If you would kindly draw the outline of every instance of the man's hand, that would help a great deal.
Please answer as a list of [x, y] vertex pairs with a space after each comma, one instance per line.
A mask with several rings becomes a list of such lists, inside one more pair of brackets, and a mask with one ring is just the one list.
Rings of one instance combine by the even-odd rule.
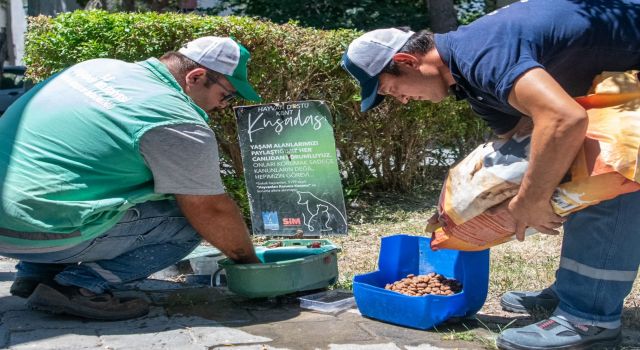
[[529, 165], [521, 183], [518, 193], [509, 203], [508, 208], [515, 222], [515, 232], [518, 240], [524, 240], [524, 231], [528, 225], [543, 233], [557, 234], [556, 229], [565, 221], [553, 212], [550, 201], [555, 189], [569, 169], [584, 140], [588, 125], [588, 117], [586, 112], [544, 69], [535, 68], [528, 71], [518, 78], [509, 94], [509, 103], [523, 114], [531, 117], [534, 126], [530, 144]]
[[204, 239], [219, 249], [228, 257], [239, 263], [261, 263], [257, 257], [249, 234], [240, 212], [234, 201], [226, 194], [219, 195], [175, 195], [182, 212], [193, 227]]
[[549, 201], [529, 201], [517, 195], [508, 202], [508, 209], [515, 222], [515, 230], [516, 238], [520, 241], [525, 240], [525, 231], [527, 227], [532, 227], [542, 233], [553, 235], [560, 234], [556, 229], [564, 223], [565, 219], [555, 214]]

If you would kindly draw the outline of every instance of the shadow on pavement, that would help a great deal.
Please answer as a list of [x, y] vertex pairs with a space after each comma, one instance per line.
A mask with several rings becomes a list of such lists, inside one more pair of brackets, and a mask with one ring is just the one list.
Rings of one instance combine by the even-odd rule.
[[[26, 343], [40, 349], [55, 349], [58, 343], [65, 348], [74, 344], [84, 344], [82, 348], [92, 349], [91, 343], [95, 341], [97, 349], [105, 346], [113, 349], [134, 348], [140, 349], [161, 348], [189, 348], [195, 344], [207, 347], [234, 344], [268, 343], [272, 339], [254, 335], [239, 329], [229, 328], [240, 325], [259, 324], [263, 322], [276, 322], [296, 317], [300, 312], [298, 308], [284, 308], [266, 303], [239, 303], [236, 297], [223, 294], [212, 288], [195, 288], [174, 291], [126, 292], [126, 294], [137, 294], [151, 301], [152, 305], [150, 314], [144, 317], [125, 321], [109, 322], [94, 321], [63, 315], [54, 315], [31, 310], [26, 307], [24, 299], [11, 296], [0, 297], [0, 348], [13, 347]], [[258, 310], [267, 310], [273, 308], [269, 318], [258, 318], [253, 314]]]

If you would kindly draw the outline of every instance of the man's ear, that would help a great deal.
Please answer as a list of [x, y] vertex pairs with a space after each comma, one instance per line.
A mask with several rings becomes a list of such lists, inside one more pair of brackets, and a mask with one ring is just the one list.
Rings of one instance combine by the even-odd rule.
[[187, 86], [196, 84], [201, 80], [206, 80], [206, 70], [202, 68], [196, 68], [187, 73], [185, 77], [185, 83]]
[[400, 65], [404, 65], [410, 68], [417, 69], [419, 66], [419, 61], [417, 57], [415, 55], [407, 53], [396, 53], [392, 58], [392, 59], [396, 64]]

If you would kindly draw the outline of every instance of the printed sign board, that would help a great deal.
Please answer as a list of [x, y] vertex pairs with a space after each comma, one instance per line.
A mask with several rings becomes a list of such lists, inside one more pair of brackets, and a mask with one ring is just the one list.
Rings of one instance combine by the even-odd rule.
[[287, 236], [302, 232], [306, 236], [315, 236], [347, 233], [347, 222], [344, 201], [338, 167], [331, 115], [327, 106], [323, 101], [299, 101], [238, 107], [234, 108], [238, 125], [238, 131], [246, 182], [252, 214], [253, 234], [276, 236]]

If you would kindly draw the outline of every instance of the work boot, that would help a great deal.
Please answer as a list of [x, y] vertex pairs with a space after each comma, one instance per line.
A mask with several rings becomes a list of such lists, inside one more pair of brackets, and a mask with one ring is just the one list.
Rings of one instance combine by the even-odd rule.
[[28, 298], [33, 292], [40, 283], [50, 284], [53, 283], [53, 279], [48, 277], [45, 281], [39, 278], [27, 277], [17, 277], [14, 281], [10, 288], [10, 294], [22, 298]]
[[549, 314], [553, 312], [559, 303], [557, 296], [551, 287], [538, 291], [510, 291], [501, 296], [500, 303], [504, 310], [516, 313], [520, 313], [545, 312]]
[[598, 349], [615, 349], [622, 339], [621, 328], [611, 329], [607, 329], [595, 326], [575, 324], [557, 316], [553, 316], [550, 318], [522, 328], [511, 328], [506, 330], [501, 333], [496, 342], [497, 347], [502, 350], [545, 350], [550, 349], [575, 350]]
[[147, 302], [139, 298], [118, 299], [109, 292], [101, 294], [95, 294], [83, 288], [72, 286], [64, 286], [54, 283], [53, 285], [39, 284], [31, 296], [27, 299], [27, 306], [35, 310], [43, 311], [55, 314], [66, 314], [91, 319], [110, 321], [122, 320], [134, 318], [146, 315], [149, 311], [149, 306]]

